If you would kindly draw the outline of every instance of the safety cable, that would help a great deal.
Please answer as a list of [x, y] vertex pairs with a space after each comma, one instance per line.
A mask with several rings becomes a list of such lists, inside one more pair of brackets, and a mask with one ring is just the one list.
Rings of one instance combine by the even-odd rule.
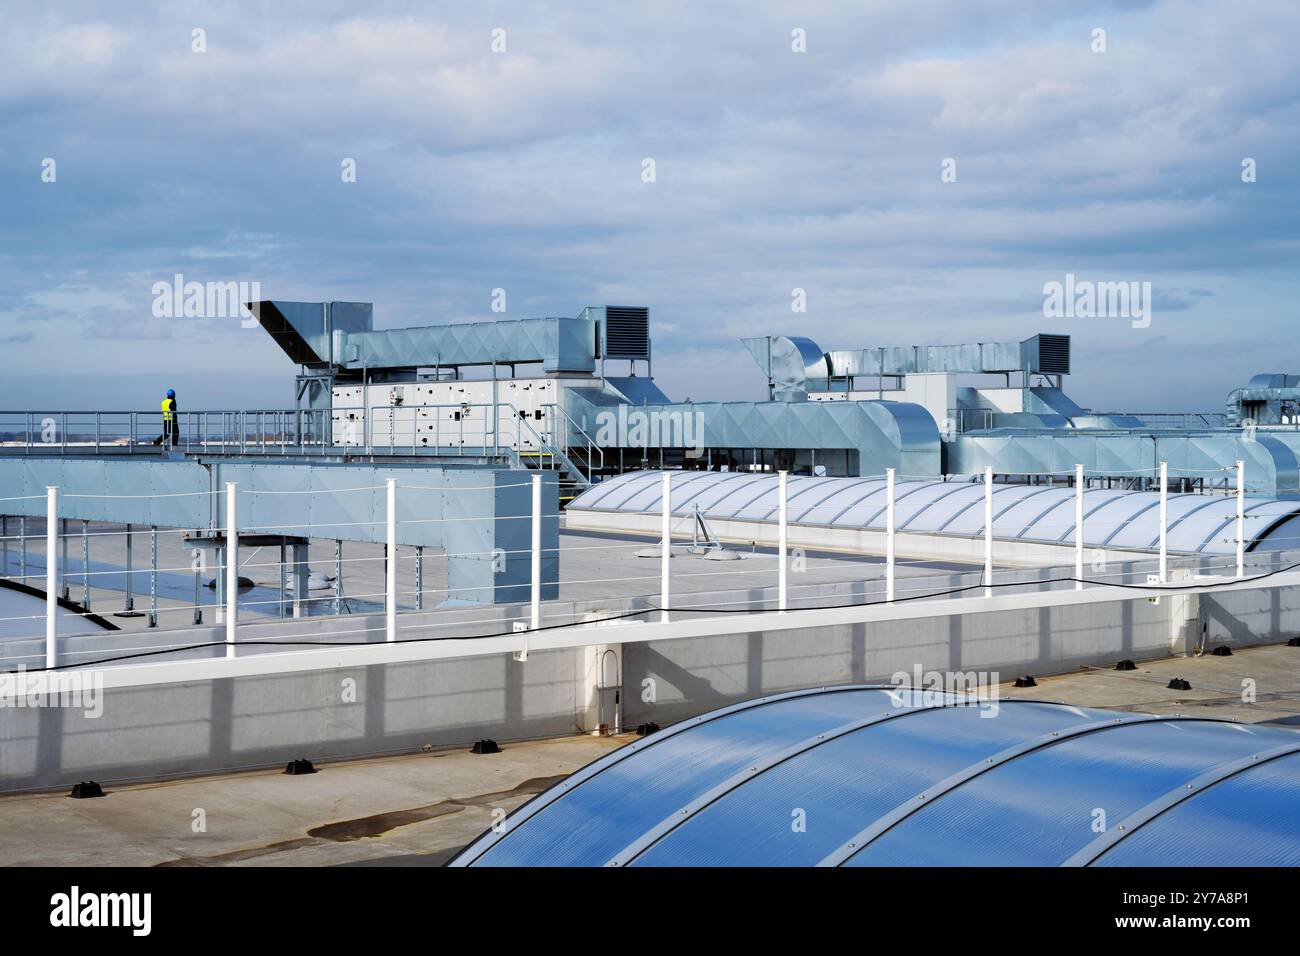
[[[428, 643], [455, 640], [478, 640], [497, 637], [513, 637], [572, 627], [613, 622], [656, 612], [680, 613], [751, 614], [783, 614], [779, 609], [719, 609], [703, 607], [648, 607], [593, 620], [544, 626], [521, 632], [505, 631], [473, 636], [440, 636], [405, 638], [382, 642], [388, 644]], [[1021, 587], [1058, 583], [1095, 583], [1084, 579], [1068, 576], [1028, 582], [1020, 581], [970, 585], [938, 592], [895, 598], [892, 602], [885, 599], [845, 604], [792, 608], [787, 611], [826, 611], [905, 603], [918, 600], [940, 598], [973, 590], [1007, 587]], [[18, 670], [0, 671], [0, 675], [46, 672], [88, 667], [199, 649], [230, 646], [223, 640], [180, 646], [80, 663]], [[1256, 576], [1225, 581], [1218, 584], [1142, 585], [1101, 582], [1098, 587], [1175, 592], [1190, 590], [1208, 590], [1262, 580], [1300, 567], [1298, 563]], [[270, 641], [236, 641], [236, 645], [319, 647], [379, 646], [379, 641]]]

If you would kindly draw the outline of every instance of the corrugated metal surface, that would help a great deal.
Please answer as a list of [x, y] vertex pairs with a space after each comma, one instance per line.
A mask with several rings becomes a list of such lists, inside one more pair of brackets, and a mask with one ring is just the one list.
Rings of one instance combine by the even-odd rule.
[[1025, 342], [980, 343], [946, 346], [918, 346], [871, 348], [855, 350], [833, 350], [827, 354], [834, 376], [890, 376], [917, 373], [984, 373], [1014, 371], [1029, 367], [1024, 349], [1029, 340]]
[[545, 371], [591, 372], [595, 367], [595, 325], [582, 318], [546, 318], [463, 323], [413, 328], [391, 329], [348, 334], [343, 341], [343, 354], [335, 359], [351, 369], [401, 368], [541, 362]]
[[[997, 474], [1017, 475], [1069, 475], [1078, 463], [1091, 475], [1156, 476], [1161, 460], [1168, 463], [1169, 478], [1203, 479], [1209, 484], [1220, 484], [1229, 478], [1237, 460], [1244, 460], [1247, 494], [1271, 496], [1300, 496], [1300, 431], [1259, 431], [1254, 437], [1240, 430], [1197, 433], [1175, 430], [1163, 431], [1135, 429], [1131, 431], [1029, 430], [1005, 429], [961, 434], [945, 444], [945, 467], [949, 474], [976, 474], [991, 466]], [[1117, 417], [1111, 423], [1123, 424]]]
[[[659, 421], [691, 422], [692, 434], [702, 449], [813, 449], [822, 463], [822, 453], [829, 449], [857, 451], [859, 469], [873, 475], [893, 466], [905, 474], [936, 474], [940, 466], [940, 434], [930, 414], [918, 405], [906, 402], [773, 402], [707, 402], [660, 404], [650, 410]], [[622, 417], [617, 415], [617, 402], [610, 403], [610, 393], [588, 388], [565, 389], [565, 412], [592, 435], [603, 432], [601, 424], [614, 411], [607, 447], [639, 447], [628, 428], [644, 420], [644, 411], [631, 405]], [[685, 442], [666, 439], [666, 447], [691, 447]], [[685, 431], [666, 429], [662, 433], [682, 437]], [[582, 444], [576, 434], [569, 437], [572, 444]]]
[[1206, 719], [1122, 714], [1041, 702], [1002, 700], [994, 707], [943, 694], [925, 698], [909, 689], [825, 688], [751, 701], [687, 721], [609, 754], [527, 804], [462, 852], [452, 865], [1082, 865], [1298, 865], [1300, 861], [1300, 731]]
[[[884, 478], [815, 478], [791, 477], [787, 490], [788, 519], [793, 526], [885, 530], [886, 484]], [[674, 475], [672, 509], [677, 515], [688, 516], [697, 508], [707, 518], [733, 518], [769, 522], [776, 521], [778, 478], [772, 474], [683, 472]], [[901, 532], [980, 536], [984, 533], [983, 483], [960, 482], [898, 481], [895, 493], [896, 528]], [[1074, 544], [1074, 488], [997, 484], [994, 488], [994, 534], [997, 539], [1068, 545]], [[1159, 546], [1159, 493], [1093, 489], [1085, 491], [1084, 541], [1086, 546], [1146, 551]], [[1235, 499], [1208, 495], [1170, 495], [1168, 501], [1168, 548], [1176, 553], [1234, 554]], [[650, 513], [661, 509], [660, 472], [630, 472], [599, 483], [570, 502], [570, 510]], [[1283, 550], [1300, 548], [1294, 517], [1300, 514], [1300, 501], [1249, 498], [1245, 509], [1248, 550]]]

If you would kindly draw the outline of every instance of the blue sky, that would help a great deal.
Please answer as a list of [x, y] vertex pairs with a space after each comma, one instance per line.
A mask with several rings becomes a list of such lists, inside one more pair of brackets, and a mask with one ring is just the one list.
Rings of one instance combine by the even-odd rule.
[[[0, 408], [155, 408], [162, 388], [176, 386], [186, 408], [290, 406], [293, 368], [264, 332], [229, 319], [154, 319], [155, 281], [258, 281], [266, 298], [373, 300], [380, 327], [489, 319], [493, 288], [506, 289], [509, 316], [576, 315], [585, 304], [643, 304], [651, 307], [658, 381], [674, 399], [759, 398], [764, 382], [737, 338], [762, 333], [806, 334], [825, 349], [1020, 339], [1044, 330], [1075, 336], [1071, 396], [1094, 409], [1220, 409], [1224, 395], [1259, 371], [1300, 371], [1294, 342], [1300, 121], [1300, 6], [1286, 2], [1025, 3], [1021, 0], [777, 4], [9, 3], [0, 16]], [[1149, 329], [1112, 319], [1045, 319], [1042, 286], [1069, 273], [1098, 281], [1151, 281], [1156, 299]], [[792, 288], [806, 289], [807, 313], [790, 311]], [[941, 162], [956, 159], [957, 182], [940, 182]], [[356, 159], [357, 182], [341, 181], [342, 159]], [[1256, 160], [1257, 182], [1241, 182], [1244, 157]], [[192, 52], [193, 29], [206, 30], [206, 53]], [[656, 182], [641, 181], [645, 157], [656, 160]], [[806, 31], [806, 53], [791, 51], [794, 29]], [[56, 160], [57, 181], [42, 182], [44, 159]], [[1094, 52], [1093, 29], [1106, 30], [1106, 52]], [[505, 30], [506, 53], [491, 50], [496, 28]]]

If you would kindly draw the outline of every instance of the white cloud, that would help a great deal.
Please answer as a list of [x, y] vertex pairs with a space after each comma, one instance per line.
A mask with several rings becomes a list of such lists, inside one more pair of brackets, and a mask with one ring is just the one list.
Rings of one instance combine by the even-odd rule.
[[[945, 1], [920, 16], [910, 1], [853, 9], [830, 3], [587, 7], [451, 6], [431, 12], [401, 4], [130, 6], [10, 4], [0, 34], [0, 179], [9, 223], [0, 233], [0, 284], [9, 299], [0, 334], [29, 317], [38, 337], [63, 327], [58, 366], [101, 361], [101, 347], [67, 331], [116, 329], [141, 361], [160, 366], [200, 339], [212, 360], [251, 361], [288, 378], [274, 345], [205, 326], [181, 332], [149, 322], [147, 291], [155, 278], [256, 279], [271, 298], [375, 300], [378, 320], [388, 326], [486, 316], [491, 288], [508, 288], [511, 314], [572, 314], [595, 301], [642, 301], [653, 310], [664, 378], [702, 367], [686, 356], [735, 354], [725, 386], [742, 388], [753, 371], [735, 336], [765, 331], [805, 333], [830, 348], [1032, 335], [1041, 283], [1068, 270], [1147, 278], [1167, 289], [1207, 288], [1214, 297], [1184, 297], [1178, 336], [1214, 343], [1241, 315], [1227, 283], [1287, 274], [1294, 259], [1300, 67], [1290, 47], [1300, 13], [1285, 2], [1102, 4], [1082, 15], [1074, 2]], [[1253, 326], [1285, 332], [1295, 289], [1271, 300], [1249, 297]], [[1241, 184], [1238, 165], [1247, 154], [1259, 160], [1260, 182]], [[809, 314], [789, 313], [789, 288], [808, 289]], [[59, 159], [57, 184], [38, 181], [43, 156]], [[807, 29], [808, 53], [790, 53], [791, 27]], [[1090, 29], [1107, 28], [1108, 53], [1089, 51]], [[507, 29], [508, 54], [490, 52], [490, 29]], [[192, 27], [207, 29], [208, 53], [189, 52]], [[340, 182], [341, 158], [357, 159], [358, 182]], [[953, 156], [958, 182], [939, 182], [939, 161]], [[640, 182], [642, 158], [656, 159], [657, 183]]]

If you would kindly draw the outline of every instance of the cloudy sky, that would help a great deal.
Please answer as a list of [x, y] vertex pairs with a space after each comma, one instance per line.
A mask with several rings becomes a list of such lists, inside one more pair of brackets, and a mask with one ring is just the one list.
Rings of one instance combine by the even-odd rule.
[[[759, 398], [764, 381], [737, 338], [762, 333], [806, 334], [825, 349], [1020, 339], [1042, 330], [1074, 335], [1075, 371], [1066, 388], [1079, 403], [1099, 409], [1220, 409], [1225, 393], [1259, 371], [1300, 371], [1296, 340], [1300, 110], [1300, 7], [1292, 1], [1105, 3], [984, 0], [812, 3], [29, 3], [6, 0], [0, 25], [0, 408], [155, 408], [161, 388], [180, 389], [184, 408], [291, 406], [293, 367], [262, 330], [227, 319], [155, 319], [152, 286], [181, 272], [188, 281], [259, 281], [265, 298], [373, 301], [380, 327], [490, 319], [492, 289], [505, 288], [509, 316], [576, 315], [585, 304], [649, 305], [659, 384], [675, 399]], [[1042, 286], [1069, 273], [1090, 280], [1151, 282], [1155, 305], [1148, 329], [1121, 319], [1045, 318]], [[794, 288], [806, 290], [807, 312], [791, 311]], [[355, 159], [357, 182], [343, 182], [341, 163]], [[1256, 182], [1242, 182], [1243, 159], [1255, 160]], [[941, 181], [947, 158], [955, 160], [956, 182]], [[654, 159], [655, 182], [643, 182], [643, 160]], [[504, 30], [505, 52], [493, 51], [493, 30]]]

